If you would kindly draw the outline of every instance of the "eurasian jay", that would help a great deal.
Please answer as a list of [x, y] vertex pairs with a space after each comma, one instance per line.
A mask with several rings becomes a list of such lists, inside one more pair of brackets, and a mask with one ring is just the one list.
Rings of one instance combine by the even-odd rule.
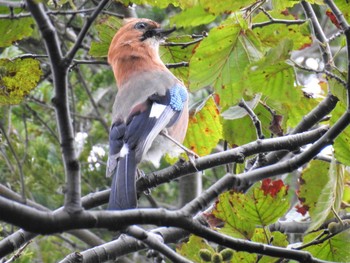
[[163, 30], [158, 23], [148, 19], [128, 19], [124, 25], [118, 30], [111, 43], [108, 54], [108, 62], [112, 66], [118, 89], [113, 108], [109, 140], [109, 155], [106, 172], [107, 176], [113, 176], [108, 208], [110, 210], [117, 210], [135, 208], [137, 204], [136, 182], [137, 166], [142, 160], [148, 160], [159, 165], [160, 158], [164, 153], [177, 154], [182, 151], [173, 142], [161, 134], [165, 133], [178, 142], [182, 143], [186, 133], [188, 121], [188, 95], [186, 87], [167, 68], [161, 60], [159, 54], [159, 44], [163, 38], [176, 29]]

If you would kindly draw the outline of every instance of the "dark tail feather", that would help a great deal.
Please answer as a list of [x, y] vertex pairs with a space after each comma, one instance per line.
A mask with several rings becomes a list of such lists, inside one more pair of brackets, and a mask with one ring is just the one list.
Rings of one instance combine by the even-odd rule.
[[136, 182], [136, 170], [135, 151], [131, 150], [125, 157], [119, 159], [118, 162], [115, 174], [113, 176], [110, 196], [109, 201], [108, 210], [121, 210], [133, 208], [137, 207]]

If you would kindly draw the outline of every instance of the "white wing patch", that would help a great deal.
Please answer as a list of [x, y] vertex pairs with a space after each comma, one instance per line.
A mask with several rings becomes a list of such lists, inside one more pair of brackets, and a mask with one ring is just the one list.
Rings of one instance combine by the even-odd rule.
[[122, 149], [120, 151], [119, 156], [122, 158], [126, 156], [129, 152], [129, 148], [127, 144], [124, 143]]
[[158, 119], [160, 116], [164, 111], [166, 107], [166, 105], [155, 103], [153, 103], [152, 106], [149, 117], [151, 118], [154, 117]]

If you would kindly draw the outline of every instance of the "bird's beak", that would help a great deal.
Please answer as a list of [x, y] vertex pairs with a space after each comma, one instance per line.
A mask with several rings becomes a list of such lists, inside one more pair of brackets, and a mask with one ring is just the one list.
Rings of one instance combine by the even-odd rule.
[[176, 27], [174, 27], [170, 29], [165, 29], [167, 30], [160, 28], [152, 29], [147, 31], [142, 35], [141, 40], [142, 41], [146, 40], [148, 38], [156, 37], [161, 39], [165, 37], [170, 34], [176, 30]]
[[155, 36], [160, 37], [158, 38], [162, 38], [170, 34], [176, 30], [176, 29], [175, 25], [174, 27], [166, 30], [161, 28], [155, 29], [154, 30]]

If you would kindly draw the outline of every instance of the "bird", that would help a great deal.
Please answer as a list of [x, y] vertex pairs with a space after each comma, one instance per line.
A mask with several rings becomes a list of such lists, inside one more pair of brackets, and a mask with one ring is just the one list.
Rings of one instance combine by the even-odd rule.
[[109, 133], [109, 153], [106, 171], [107, 177], [112, 177], [111, 191], [107, 210], [121, 210], [137, 208], [137, 194], [136, 190], [137, 166], [141, 161], [150, 161], [158, 167], [162, 155], [166, 153], [175, 156], [183, 151], [179, 145], [184, 141], [189, 119], [188, 105], [189, 95], [185, 86], [165, 65], [162, 61], [159, 54], [159, 44], [176, 28], [164, 29], [155, 21], [144, 18], [131, 18], [126, 20], [123, 26], [117, 31], [110, 44], [108, 52], [108, 62], [112, 68], [118, 89], [112, 109], [112, 121]]

